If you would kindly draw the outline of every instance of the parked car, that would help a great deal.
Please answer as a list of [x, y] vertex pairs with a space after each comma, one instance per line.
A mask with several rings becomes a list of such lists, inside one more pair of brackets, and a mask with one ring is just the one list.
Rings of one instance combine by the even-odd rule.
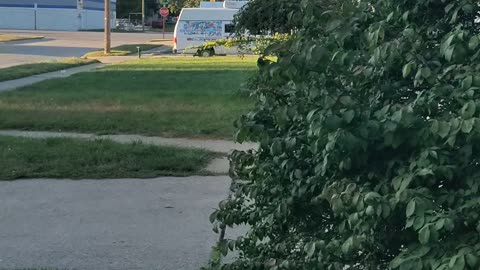
[[153, 28], [163, 28], [163, 21], [152, 21], [151, 26]]

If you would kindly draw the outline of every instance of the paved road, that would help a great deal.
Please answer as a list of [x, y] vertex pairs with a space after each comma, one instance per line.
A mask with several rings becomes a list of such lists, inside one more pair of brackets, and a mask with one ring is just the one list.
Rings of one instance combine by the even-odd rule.
[[0, 182], [0, 269], [16, 269], [49, 267], [63, 269], [106, 269], [119, 270], [126, 269], [197, 270], [209, 259], [210, 249], [217, 237], [212, 231], [208, 218], [212, 211], [227, 194], [229, 182], [227, 177], [190, 177], [188, 178], [163, 178], [147, 180], [132, 179], [116, 180], [22, 180], [11, 182]]
[[[83, 55], [88, 52], [101, 49], [103, 46], [103, 32], [76, 32], [54, 31], [32, 31], [10, 30], [0, 30], [0, 33], [5, 34], [30, 35], [43, 36], [46, 38], [39, 40], [31, 40], [3, 43], [0, 42], [0, 68], [26, 63], [36, 62], [65, 57], [78, 57]], [[116, 46], [126, 44], [132, 44], [145, 43], [155, 39], [162, 39], [162, 33], [112, 33], [112, 46]], [[166, 38], [170, 39], [173, 38], [172, 34], [167, 34]]]

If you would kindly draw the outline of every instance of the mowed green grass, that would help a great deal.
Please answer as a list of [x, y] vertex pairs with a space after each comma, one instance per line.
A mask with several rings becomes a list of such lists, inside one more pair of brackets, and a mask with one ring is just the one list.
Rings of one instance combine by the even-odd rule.
[[42, 39], [45, 37], [41, 36], [23, 36], [8, 34], [0, 34], [0, 42], [7, 42], [18, 41], [36, 39]]
[[10, 80], [12, 80], [24, 77], [50, 72], [66, 69], [89, 64], [100, 63], [96, 60], [83, 59], [77, 58], [68, 58], [70, 59], [65, 59], [54, 61], [39, 63], [24, 64], [5, 68], [0, 69], [0, 82]]
[[215, 155], [207, 151], [148, 145], [138, 143], [130, 144], [121, 144], [106, 140], [88, 141], [62, 138], [42, 139], [34, 139], [0, 136], [0, 180], [9, 180], [25, 178], [58, 178], [81, 179], [124, 178], [150, 178], [160, 176], [183, 176], [201, 173], [201, 171]]
[[110, 66], [100, 70], [77, 74], [69, 78], [51, 80], [10, 92], [0, 94], [0, 129], [9, 129], [88, 132], [104, 134], [122, 133], [166, 136], [170, 137], [221, 138], [231, 139], [233, 135], [233, 122], [241, 115], [247, 112], [252, 105], [252, 100], [237, 93], [241, 85], [252, 73], [256, 68], [256, 57], [220, 57], [204, 58], [182, 57], [171, 57], [140, 60]]
[[105, 54], [104, 51], [96, 51], [85, 54], [83, 57], [90, 58], [95, 57], [116, 56], [123, 56], [127, 55], [136, 54], [138, 53], [138, 48], [136, 47], [140, 47], [141, 52], [149, 50], [162, 46], [164, 44], [158, 43], [160, 44], [136, 44], [122, 45], [115, 47], [111, 48], [111, 52], [109, 54]]

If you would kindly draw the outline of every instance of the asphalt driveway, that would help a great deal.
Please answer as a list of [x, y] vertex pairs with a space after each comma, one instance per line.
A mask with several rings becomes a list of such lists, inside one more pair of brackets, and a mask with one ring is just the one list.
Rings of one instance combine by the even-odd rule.
[[160, 178], [156, 179], [90, 180], [73, 181], [69, 180], [21, 180], [10, 182], [0, 182], [0, 269], [46, 268], [51, 269], [97, 269], [132, 270], [136, 269], [187, 270], [197, 270], [208, 261], [211, 249], [218, 236], [212, 232], [208, 217], [219, 201], [226, 197], [229, 184], [228, 177], [216, 177]]

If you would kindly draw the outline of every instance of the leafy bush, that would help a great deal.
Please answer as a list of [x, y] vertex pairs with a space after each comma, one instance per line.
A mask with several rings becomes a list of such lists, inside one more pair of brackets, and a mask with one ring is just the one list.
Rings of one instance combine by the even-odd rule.
[[270, 47], [274, 45], [279, 46], [283, 44], [290, 39], [290, 35], [286, 34], [275, 34], [271, 36], [241, 36], [223, 39], [209, 41], [199, 46], [193, 46], [188, 49], [197, 49], [201, 52], [202, 51], [207, 51], [219, 47], [223, 46], [228, 48], [237, 47], [239, 55], [249, 54], [253, 54], [264, 55], [266, 50]]
[[477, 0], [390, 0], [374, 1], [352, 0], [303, 0], [292, 19], [302, 15], [303, 22], [292, 38], [281, 46], [275, 45], [267, 49], [277, 60], [262, 59], [255, 92], [258, 101], [255, 109], [239, 121], [238, 141], [251, 140], [260, 142], [259, 151], [233, 153], [232, 176], [240, 180], [232, 198], [220, 203], [220, 209], [212, 215], [217, 229], [246, 223], [252, 228], [245, 237], [220, 243], [224, 254], [233, 249], [240, 250], [240, 257], [230, 264], [224, 265], [223, 269], [455, 269], [479, 269], [480, 243], [480, 117], [480, 66], [479, 5]]

